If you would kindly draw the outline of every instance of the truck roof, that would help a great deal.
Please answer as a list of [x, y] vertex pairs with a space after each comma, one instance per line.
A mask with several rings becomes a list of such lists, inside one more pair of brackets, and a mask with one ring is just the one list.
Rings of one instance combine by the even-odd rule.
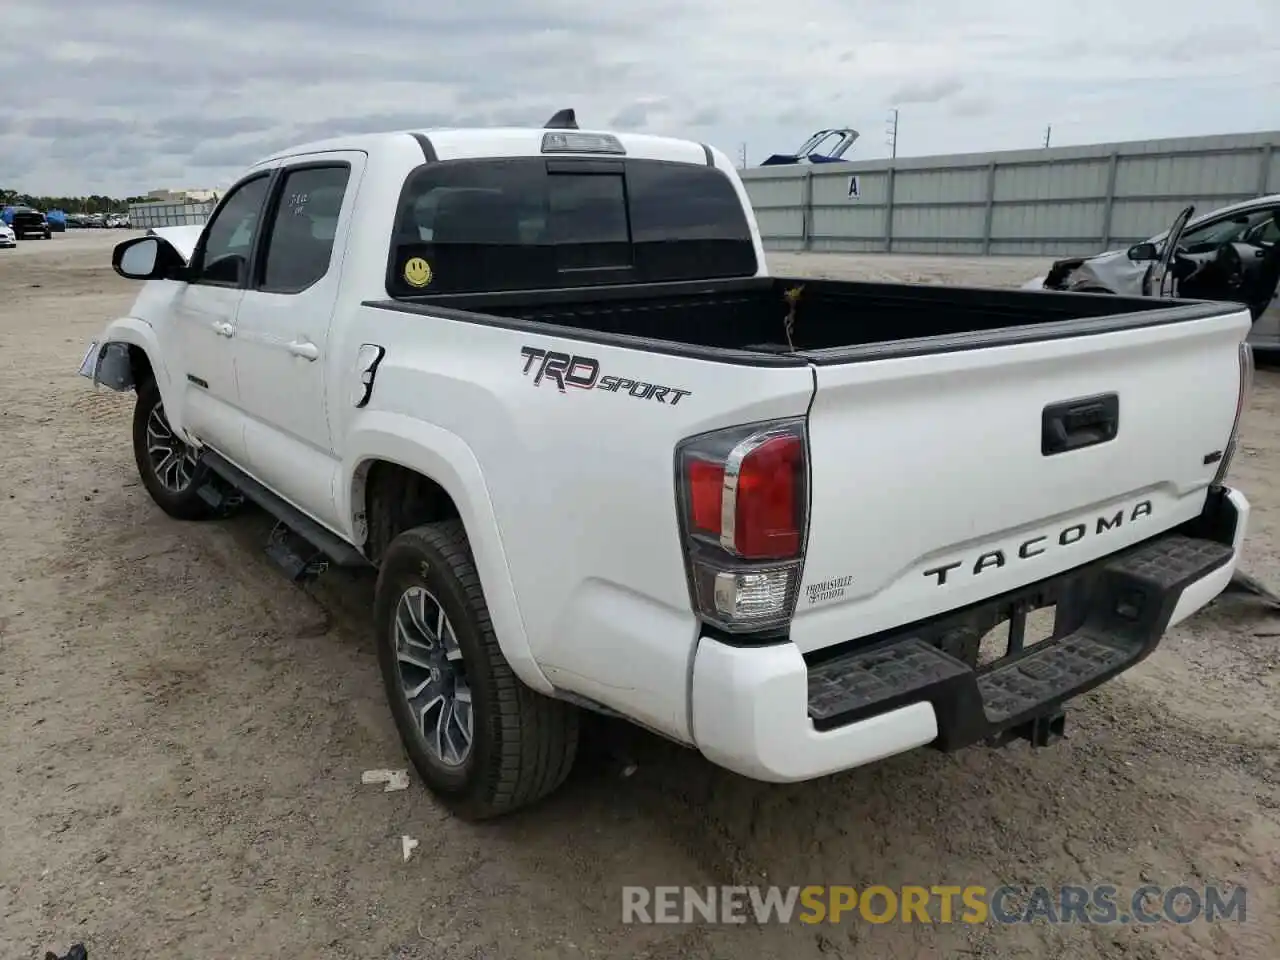
[[[404, 137], [427, 138], [439, 160], [541, 155], [543, 136], [555, 130], [542, 127], [502, 127], [498, 128], [426, 128], [336, 137], [288, 147], [258, 160], [253, 166], [292, 156], [346, 150], [374, 152]], [[627, 156], [704, 165], [719, 164], [712, 158], [720, 152], [698, 142], [676, 138], [603, 130], [575, 130], [574, 133], [614, 136], [626, 147]]]

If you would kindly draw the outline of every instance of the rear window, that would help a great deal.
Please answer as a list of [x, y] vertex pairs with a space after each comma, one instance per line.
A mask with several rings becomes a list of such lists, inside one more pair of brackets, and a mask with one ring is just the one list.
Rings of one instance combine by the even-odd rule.
[[425, 164], [410, 176], [402, 193], [388, 264], [387, 291], [393, 296], [564, 288], [617, 283], [640, 283], [753, 276], [758, 269], [749, 224], [730, 179], [715, 168], [647, 160], [596, 160], [540, 157]]

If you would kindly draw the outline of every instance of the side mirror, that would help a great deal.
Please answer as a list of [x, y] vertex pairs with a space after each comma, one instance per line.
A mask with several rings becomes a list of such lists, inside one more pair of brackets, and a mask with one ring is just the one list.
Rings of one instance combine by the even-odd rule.
[[1160, 256], [1158, 248], [1154, 243], [1148, 242], [1143, 242], [1134, 245], [1128, 249], [1127, 255], [1130, 260], [1137, 262], [1153, 261], [1158, 260]]
[[176, 279], [185, 265], [185, 261], [173, 246], [159, 236], [145, 236], [125, 241], [115, 246], [112, 256], [112, 268], [122, 277], [135, 280]]

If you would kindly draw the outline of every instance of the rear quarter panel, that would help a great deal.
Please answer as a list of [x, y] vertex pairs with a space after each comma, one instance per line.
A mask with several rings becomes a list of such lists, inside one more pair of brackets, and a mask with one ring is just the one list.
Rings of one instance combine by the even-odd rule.
[[[486, 594], [503, 645], [525, 643], [550, 684], [609, 706], [671, 736], [688, 741], [687, 681], [698, 628], [691, 607], [677, 519], [674, 450], [687, 436], [729, 425], [803, 414], [812, 396], [813, 374], [807, 366], [764, 368], [694, 359], [364, 306], [357, 324], [367, 340], [388, 346], [367, 410], [346, 407], [338, 434], [349, 438], [344, 457], [349, 473], [359, 468], [369, 424], [422, 422], [438, 433], [433, 444], [454, 448], [453, 462], [474, 457], [475, 473], [436, 478], [477, 523], [493, 523], [495, 532], [469, 531]], [[599, 365], [597, 386], [587, 389], [540, 378], [540, 351], [558, 351], [581, 359], [580, 372]], [[645, 388], [607, 390], [611, 378], [668, 387], [665, 399], [642, 399]]]

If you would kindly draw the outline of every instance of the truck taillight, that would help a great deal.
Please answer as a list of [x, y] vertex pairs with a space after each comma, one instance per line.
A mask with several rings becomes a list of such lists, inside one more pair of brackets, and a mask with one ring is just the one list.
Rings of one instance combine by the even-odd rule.
[[1235, 416], [1228, 442], [1214, 479], [1215, 486], [1224, 483], [1237, 448], [1239, 431], [1244, 412], [1248, 404], [1252, 386], [1254, 370], [1254, 362], [1252, 348], [1246, 341], [1239, 344], [1239, 363], [1240, 379]]
[[783, 625], [792, 617], [803, 558], [803, 545], [808, 512], [806, 442], [803, 420], [787, 420], [737, 427], [701, 435], [683, 442], [677, 450], [677, 470], [684, 540], [695, 607], [705, 620], [731, 632], [761, 631]]

